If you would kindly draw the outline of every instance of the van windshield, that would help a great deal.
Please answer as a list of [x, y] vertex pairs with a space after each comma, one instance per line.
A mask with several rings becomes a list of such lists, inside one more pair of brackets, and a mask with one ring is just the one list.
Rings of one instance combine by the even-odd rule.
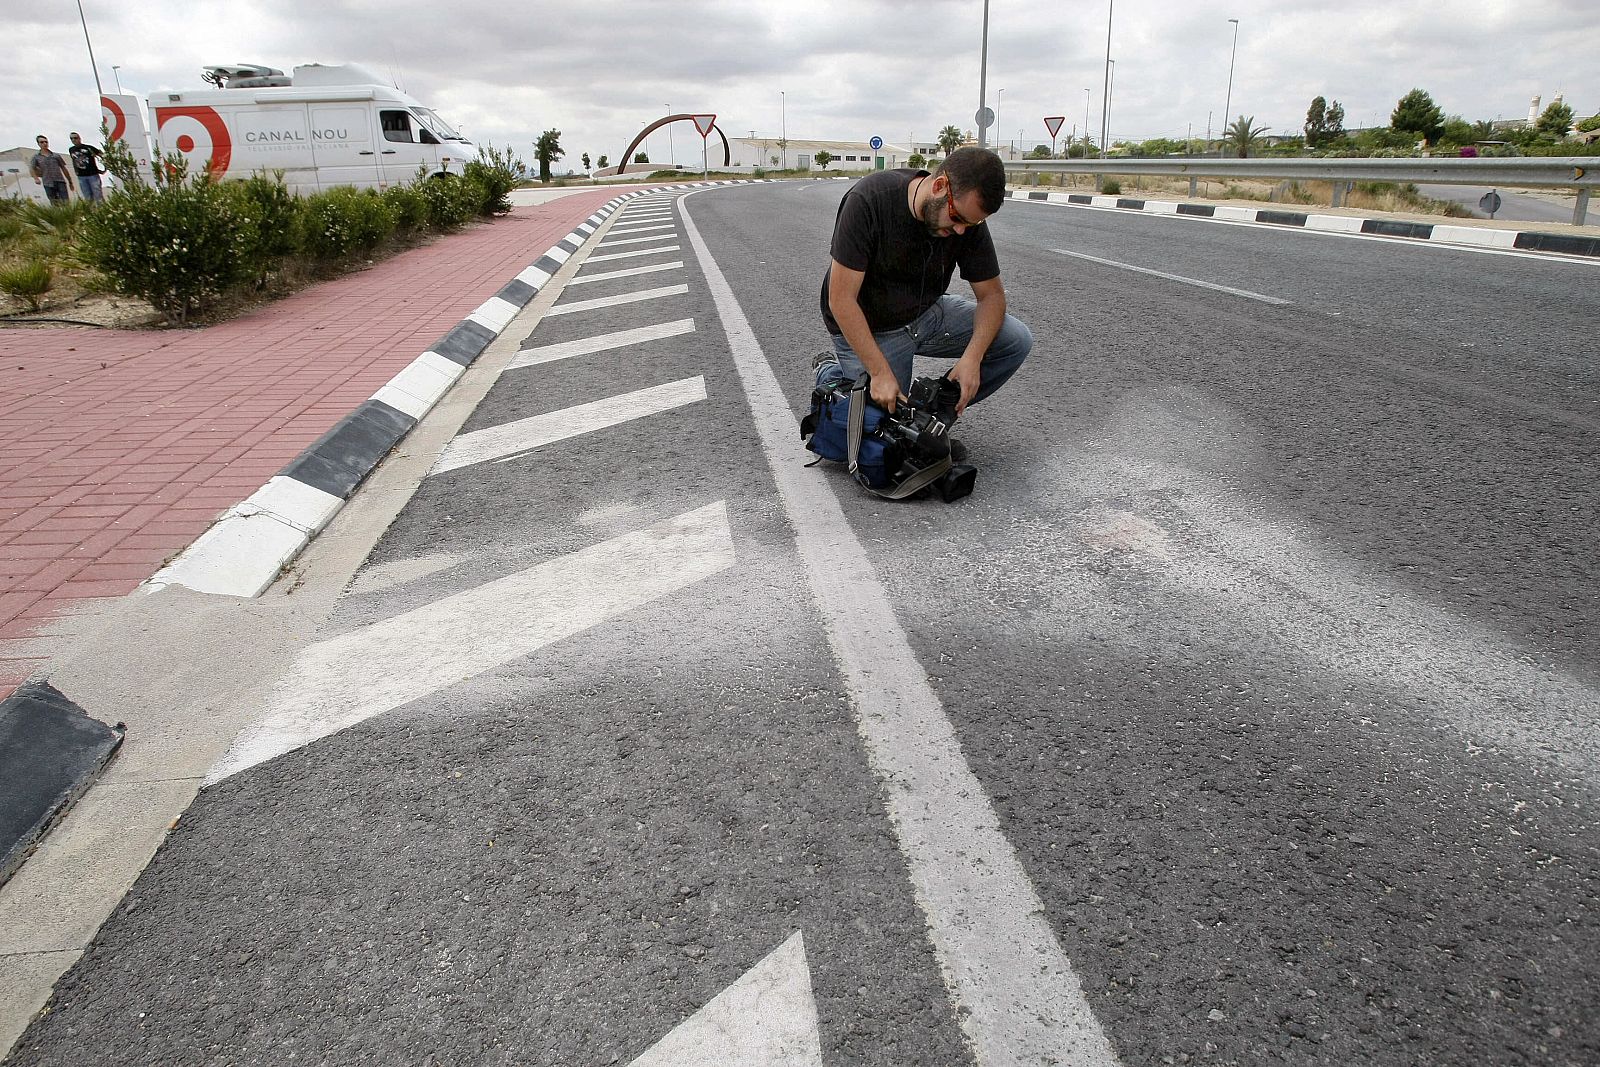
[[442, 140], [459, 141], [467, 140], [430, 108], [412, 108], [412, 112], [416, 115], [423, 126]]

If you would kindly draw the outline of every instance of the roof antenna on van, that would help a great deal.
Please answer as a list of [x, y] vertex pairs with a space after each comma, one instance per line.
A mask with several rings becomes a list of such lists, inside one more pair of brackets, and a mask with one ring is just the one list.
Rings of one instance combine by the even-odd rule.
[[404, 93], [404, 90], [399, 82], [397, 70], [398, 62], [397, 53], [391, 40], [391, 60], [390, 69], [391, 81], [394, 87]]

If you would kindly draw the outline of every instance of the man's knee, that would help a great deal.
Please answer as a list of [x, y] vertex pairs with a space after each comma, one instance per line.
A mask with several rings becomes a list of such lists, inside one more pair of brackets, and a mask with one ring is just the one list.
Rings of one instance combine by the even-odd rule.
[[998, 348], [1006, 355], [1020, 362], [1031, 352], [1034, 341], [1031, 329], [1019, 319], [1014, 316], [1007, 314], [995, 344], [992, 348]]

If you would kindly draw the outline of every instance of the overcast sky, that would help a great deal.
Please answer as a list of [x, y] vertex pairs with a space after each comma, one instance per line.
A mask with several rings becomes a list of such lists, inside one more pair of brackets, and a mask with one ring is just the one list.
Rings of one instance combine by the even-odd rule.
[[[583, 152], [616, 160], [635, 133], [668, 112], [715, 112], [728, 135], [777, 136], [782, 123], [791, 139], [933, 139], [947, 123], [970, 131], [978, 104], [983, 0], [815, 0], [777, 4], [758, 0], [426, 0], [82, 0], [102, 84], [144, 97], [157, 90], [198, 88], [206, 64], [259, 63], [287, 70], [307, 62], [363, 64], [434, 107], [475, 141], [510, 146], [531, 163], [533, 139], [554, 127], [574, 168]], [[1600, 4], [1595, 0], [1181, 0], [1122, 0], [1115, 5], [1110, 50], [1116, 65], [1110, 112], [1112, 140], [1197, 136], [1222, 126], [1234, 29], [1229, 18], [1240, 19], [1231, 109], [1279, 132], [1298, 132], [1314, 95], [1342, 101], [1348, 128], [1385, 123], [1398, 98], [1413, 87], [1427, 89], [1446, 112], [1472, 120], [1523, 117], [1536, 93], [1548, 104], [1561, 91], [1580, 117], [1600, 112]], [[1043, 117], [1065, 115], [1064, 135], [1086, 123], [1099, 135], [1108, 9], [1104, 0], [991, 0], [986, 97], [998, 114], [992, 136], [999, 142], [1048, 143]], [[6, 60], [0, 67], [0, 148], [29, 145], [40, 131], [65, 148], [70, 129], [96, 139], [99, 116], [94, 79], [75, 0], [8, 2]], [[684, 123], [671, 138], [679, 162], [699, 161], [698, 136]], [[648, 143], [652, 161], [667, 158], [669, 139], [661, 130]]]

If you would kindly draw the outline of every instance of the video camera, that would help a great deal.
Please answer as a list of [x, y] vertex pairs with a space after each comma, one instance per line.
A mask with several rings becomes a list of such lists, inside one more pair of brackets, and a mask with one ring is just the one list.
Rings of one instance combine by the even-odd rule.
[[[897, 499], [914, 498], [936, 493], [947, 503], [964, 497], [974, 490], [977, 470], [973, 465], [952, 461], [950, 430], [957, 420], [956, 408], [960, 398], [959, 384], [941, 376], [915, 379], [907, 391], [907, 398], [891, 413], [874, 404], [868, 396], [865, 376], [854, 385], [841, 381], [818, 386], [813, 397], [813, 413], [801, 430], [810, 436], [809, 448], [826, 458], [855, 463], [855, 479], [879, 495]], [[855, 456], [848, 455], [848, 413], [855, 393], [862, 408], [860, 445]]]

